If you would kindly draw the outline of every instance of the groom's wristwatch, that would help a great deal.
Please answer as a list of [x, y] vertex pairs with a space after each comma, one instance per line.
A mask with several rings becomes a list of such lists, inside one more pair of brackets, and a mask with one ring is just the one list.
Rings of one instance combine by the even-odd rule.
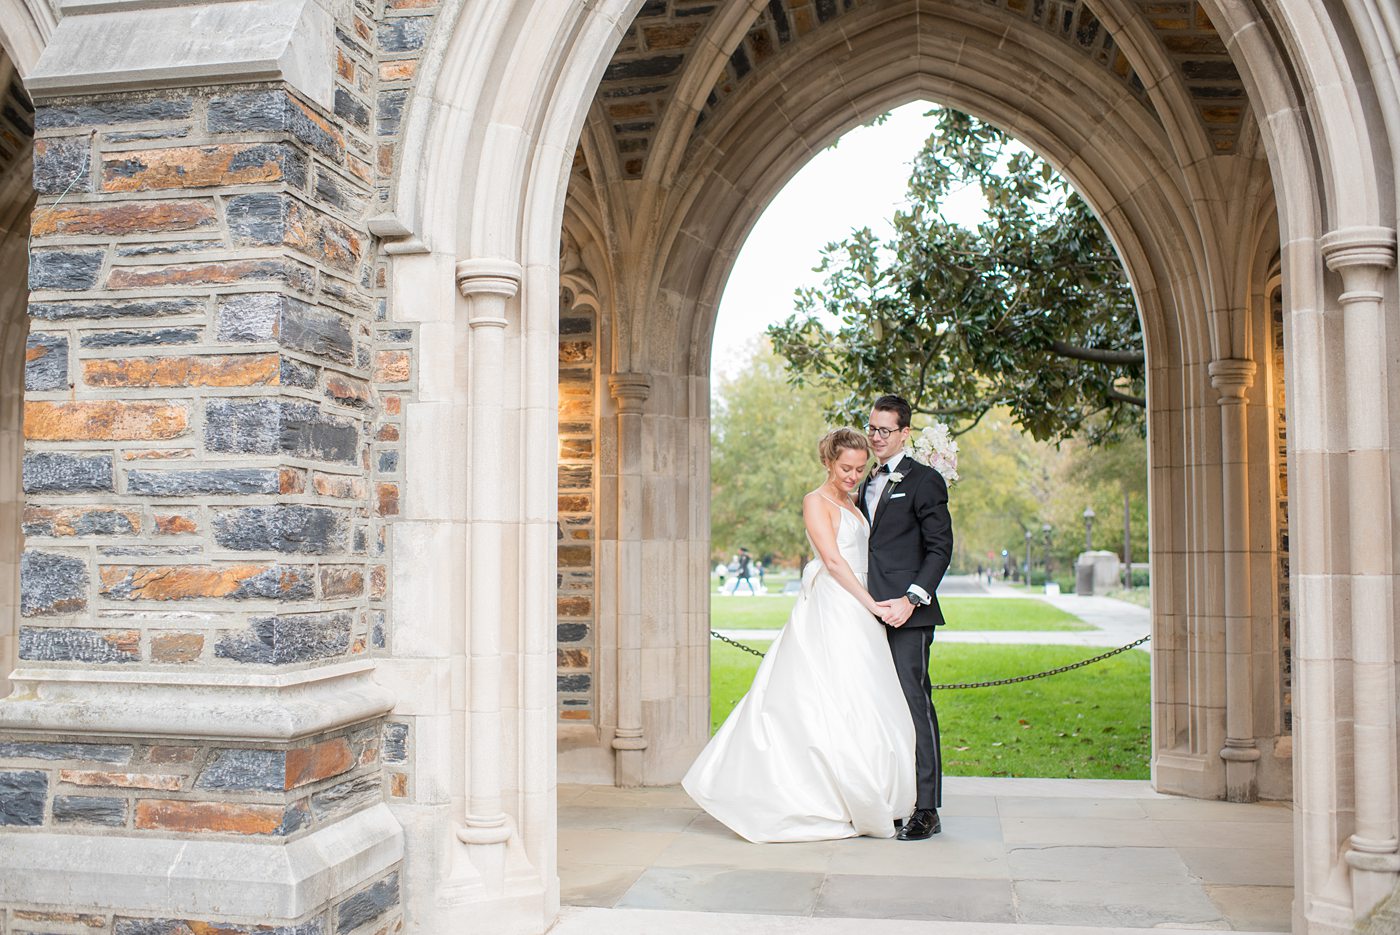
[[917, 607], [929, 603], [929, 601], [912, 590], [906, 593], [905, 597], [911, 604]]

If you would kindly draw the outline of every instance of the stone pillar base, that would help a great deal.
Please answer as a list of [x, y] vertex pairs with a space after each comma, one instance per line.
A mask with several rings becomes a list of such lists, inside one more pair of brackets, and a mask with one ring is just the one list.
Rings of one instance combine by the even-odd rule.
[[1152, 787], [1160, 793], [1207, 799], [1220, 798], [1222, 762], [1216, 753], [1209, 756], [1174, 752], [1163, 752], [1158, 754], [1154, 762], [1152, 776]]
[[100, 836], [57, 832], [9, 834], [0, 850], [0, 902], [67, 909], [92, 907], [143, 916], [237, 919], [256, 921], [299, 919], [389, 871], [404, 858], [403, 832], [385, 804], [378, 804], [291, 841], [232, 841], [158, 838], [106, 832]]

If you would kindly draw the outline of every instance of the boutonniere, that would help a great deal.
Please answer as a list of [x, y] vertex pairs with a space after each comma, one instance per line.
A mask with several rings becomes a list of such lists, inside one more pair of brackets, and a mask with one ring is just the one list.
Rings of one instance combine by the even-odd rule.
[[895, 471], [889, 473], [889, 485], [897, 484], [904, 479], [904, 475], [902, 472]]

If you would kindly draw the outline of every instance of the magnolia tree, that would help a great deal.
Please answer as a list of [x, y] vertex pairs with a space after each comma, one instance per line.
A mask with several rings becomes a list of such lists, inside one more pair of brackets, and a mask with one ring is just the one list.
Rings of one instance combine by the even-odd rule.
[[[1144, 422], [1145, 366], [1140, 324], [1132, 295], [1110, 240], [1086, 203], [1051, 166], [996, 128], [958, 111], [939, 109], [936, 128], [913, 164], [906, 209], [894, 214], [892, 239], [881, 241], [867, 228], [825, 248], [818, 269], [825, 277], [823, 285], [798, 291], [796, 314], [768, 330], [776, 352], [787, 360], [795, 382], [825, 390], [840, 421], [859, 423], [870, 400], [894, 389], [908, 398], [916, 412], [948, 422], [956, 432], [966, 431], [992, 409], [1004, 408], [1015, 423], [1037, 439], [1056, 441], [1076, 436], [1098, 443], [1141, 434]], [[985, 219], [974, 227], [961, 226], [944, 214], [948, 197], [969, 185], [980, 189], [986, 205]]]

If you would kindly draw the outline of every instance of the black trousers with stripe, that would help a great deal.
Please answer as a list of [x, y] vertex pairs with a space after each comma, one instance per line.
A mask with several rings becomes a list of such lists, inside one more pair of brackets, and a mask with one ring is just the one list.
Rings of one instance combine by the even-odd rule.
[[929, 668], [930, 651], [934, 636], [934, 627], [886, 627], [891, 652], [903, 692], [912, 716], [916, 738], [916, 808], [941, 808], [942, 778], [941, 747], [937, 715], [932, 701]]

